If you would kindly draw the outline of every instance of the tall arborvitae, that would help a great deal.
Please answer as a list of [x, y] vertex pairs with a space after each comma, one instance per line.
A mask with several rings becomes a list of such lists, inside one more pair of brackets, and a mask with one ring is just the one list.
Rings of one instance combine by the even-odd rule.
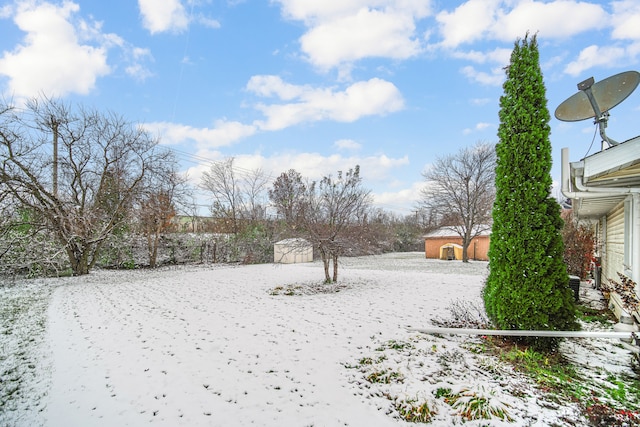
[[[483, 294], [487, 314], [498, 329], [521, 330], [576, 330], [575, 308], [568, 282], [567, 269], [563, 261], [562, 220], [560, 216], [560, 206], [550, 195], [552, 180], [550, 173], [552, 161], [550, 138], [549, 114], [542, 74], [539, 64], [539, 54], [536, 37], [527, 37], [515, 43], [503, 88], [505, 93], [500, 99], [499, 142], [496, 147], [497, 158], [495, 179], [496, 197], [493, 209], [493, 224], [489, 254], [490, 270]], [[521, 338], [526, 342], [542, 348], [553, 348], [559, 343], [557, 339]]]

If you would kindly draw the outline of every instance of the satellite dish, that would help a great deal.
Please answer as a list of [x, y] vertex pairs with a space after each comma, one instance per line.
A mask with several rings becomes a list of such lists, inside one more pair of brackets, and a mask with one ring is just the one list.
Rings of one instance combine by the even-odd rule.
[[578, 84], [579, 92], [573, 95], [560, 104], [555, 111], [555, 117], [562, 121], [579, 121], [595, 117], [595, 123], [599, 124], [601, 137], [611, 145], [619, 144], [605, 135], [605, 130], [609, 114], [609, 110], [624, 101], [637, 87], [640, 82], [640, 73], [633, 71], [627, 71], [607, 78], [595, 84], [592, 77]]

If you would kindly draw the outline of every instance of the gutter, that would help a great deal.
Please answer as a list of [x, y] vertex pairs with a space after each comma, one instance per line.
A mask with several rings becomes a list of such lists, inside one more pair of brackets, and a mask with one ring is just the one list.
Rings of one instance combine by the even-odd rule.
[[575, 188], [579, 191], [572, 191], [571, 186], [569, 156], [569, 149], [565, 147], [561, 152], [561, 191], [566, 198], [575, 199], [600, 198], [608, 196], [615, 196], [623, 194], [640, 194], [640, 188], [634, 187], [625, 188], [605, 187], [597, 187], [587, 186], [582, 183], [582, 175], [575, 177]]

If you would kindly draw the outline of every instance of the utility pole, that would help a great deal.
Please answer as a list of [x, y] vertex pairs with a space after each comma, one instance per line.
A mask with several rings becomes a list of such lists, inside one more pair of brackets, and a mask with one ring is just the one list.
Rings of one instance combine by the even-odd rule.
[[52, 190], [53, 194], [57, 199], [58, 193], [58, 128], [59, 122], [51, 115], [51, 124], [53, 132], [53, 165]]

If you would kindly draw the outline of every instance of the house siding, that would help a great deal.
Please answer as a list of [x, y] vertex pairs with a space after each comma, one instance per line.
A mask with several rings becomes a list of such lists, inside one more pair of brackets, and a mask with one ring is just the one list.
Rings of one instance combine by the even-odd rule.
[[[430, 259], [440, 259], [440, 247], [446, 244], [450, 243], [462, 245], [462, 239], [458, 236], [440, 237], [425, 237], [425, 258]], [[490, 242], [489, 236], [479, 236], [472, 240], [468, 248], [468, 255], [469, 259], [474, 260], [488, 261], [489, 242]]]
[[603, 273], [602, 282], [607, 283], [609, 279], [613, 279], [618, 280], [618, 272], [624, 272], [624, 203], [621, 203], [608, 214], [606, 223], [607, 227], [606, 233], [605, 258], [603, 261]]

